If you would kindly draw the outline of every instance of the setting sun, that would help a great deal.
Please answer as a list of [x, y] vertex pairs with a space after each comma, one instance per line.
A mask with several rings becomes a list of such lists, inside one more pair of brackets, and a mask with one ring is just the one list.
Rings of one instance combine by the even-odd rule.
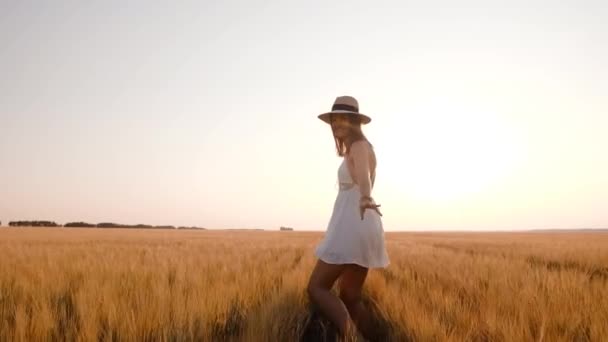
[[499, 113], [491, 109], [454, 101], [446, 102], [437, 101], [425, 103], [413, 114], [404, 119], [401, 126], [403, 132], [399, 137], [401, 144], [386, 144], [387, 153], [398, 158], [386, 158], [383, 171], [391, 183], [400, 187], [412, 196], [427, 201], [436, 202], [461, 200], [472, 194], [483, 191], [494, 184], [502, 180], [514, 171], [523, 156], [522, 142], [518, 138], [513, 126]]

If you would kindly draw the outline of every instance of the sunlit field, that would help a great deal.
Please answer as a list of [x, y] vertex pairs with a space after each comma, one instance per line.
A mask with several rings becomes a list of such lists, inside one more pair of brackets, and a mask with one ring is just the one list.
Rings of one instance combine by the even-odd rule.
[[[312, 251], [322, 237], [323, 232], [273, 231], [215, 231], [73, 228], [0, 228], [0, 341], [69, 340], [106, 341], [331, 341], [335, 330], [309, 303], [306, 291], [307, 280], [316, 260]], [[594, 232], [531, 233], [385, 233], [391, 263], [387, 269], [370, 271], [364, 290], [364, 303], [374, 312], [377, 341], [608, 341], [608, 233]]]

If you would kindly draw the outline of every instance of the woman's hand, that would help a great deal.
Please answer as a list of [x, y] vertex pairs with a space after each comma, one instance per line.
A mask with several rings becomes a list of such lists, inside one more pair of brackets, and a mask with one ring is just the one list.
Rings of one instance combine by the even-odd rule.
[[364, 218], [364, 213], [367, 208], [375, 210], [381, 217], [382, 215], [378, 207], [382, 206], [380, 204], [376, 204], [372, 197], [366, 196], [362, 196], [360, 200], [360, 204], [359, 205], [361, 220], [365, 219]]

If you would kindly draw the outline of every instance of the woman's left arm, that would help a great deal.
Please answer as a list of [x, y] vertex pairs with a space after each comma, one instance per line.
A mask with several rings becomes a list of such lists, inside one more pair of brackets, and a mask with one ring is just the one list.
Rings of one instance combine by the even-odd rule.
[[364, 218], [365, 209], [372, 209], [382, 216], [382, 214], [378, 208], [380, 205], [375, 203], [371, 195], [370, 167], [369, 166], [369, 146], [363, 141], [354, 142], [351, 147], [352, 156], [354, 161], [355, 176], [360, 189], [361, 197], [359, 201], [359, 208], [361, 219], [362, 221]]
[[364, 140], [360, 140], [353, 143], [351, 147], [351, 155], [353, 159], [354, 165], [354, 175], [356, 179], [356, 182], [359, 186], [362, 197], [368, 196], [369, 198], [371, 195], [371, 182], [370, 178], [369, 155], [368, 146]]

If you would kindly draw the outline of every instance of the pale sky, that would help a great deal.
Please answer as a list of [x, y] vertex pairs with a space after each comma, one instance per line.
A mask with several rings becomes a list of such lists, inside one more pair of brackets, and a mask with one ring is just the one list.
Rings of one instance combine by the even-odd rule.
[[186, 225], [213, 228], [276, 228], [287, 225], [300, 230], [325, 230], [337, 192], [336, 181], [339, 163], [329, 127], [316, 116], [330, 109], [336, 95], [355, 95], [362, 111], [373, 119], [363, 130], [375, 147], [378, 161], [377, 180], [372, 195], [382, 205], [384, 230], [582, 228], [608, 227], [608, 4], [604, 1], [308, 1], [280, 1], [0, 1], [0, 217], [1, 221], [45, 219], [63, 223], [74, 221]]

